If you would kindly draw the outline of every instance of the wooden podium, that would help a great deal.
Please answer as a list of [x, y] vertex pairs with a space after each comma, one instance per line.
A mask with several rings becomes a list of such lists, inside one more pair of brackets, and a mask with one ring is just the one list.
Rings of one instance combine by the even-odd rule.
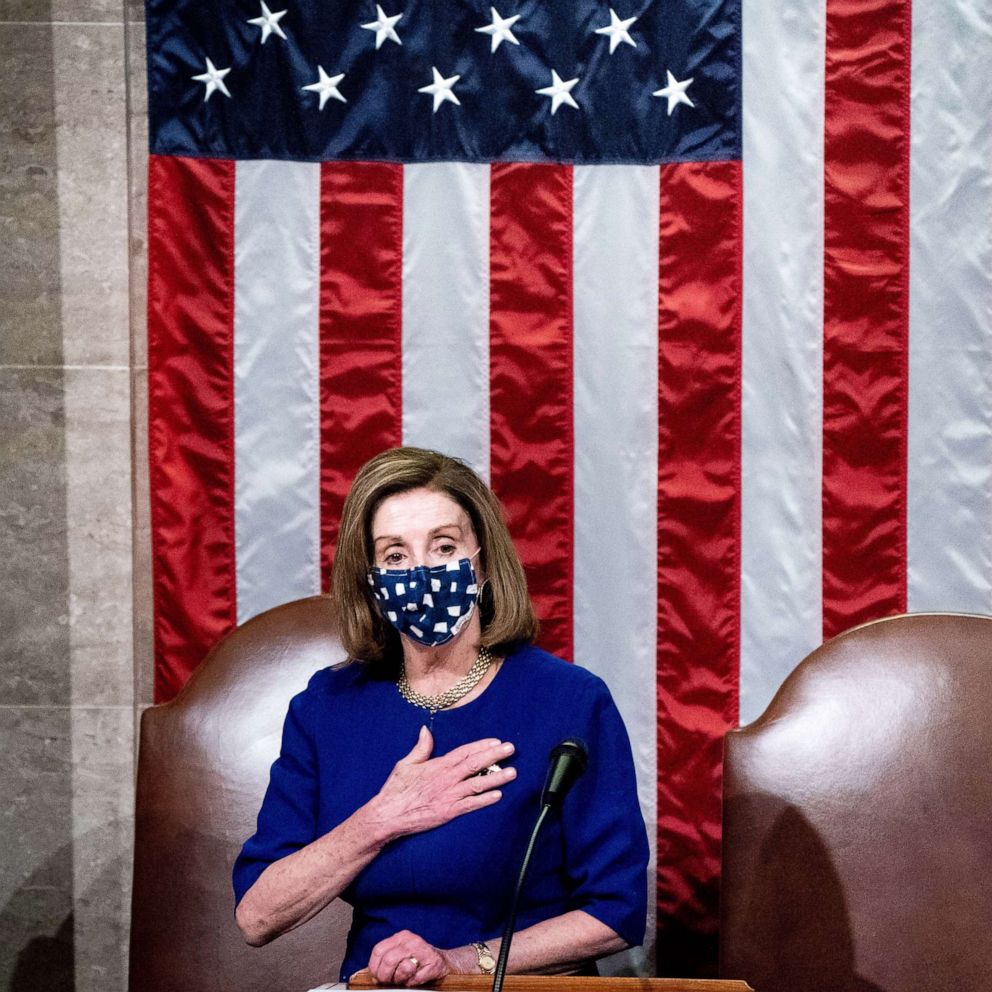
[[[504, 981], [505, 992], [629, 992], [755, 992], [746, 982], [735, 980], [573, 976], [563, 975], [507, 975]], [[492, 976], [480, 975], [450, 975], [440, 981], [417, 987], [440, 992], [489, 992], [492, 986]], [[370, 990], [380, 988], [367, 969], [354, 974], [347, 984], [347, 989]]]

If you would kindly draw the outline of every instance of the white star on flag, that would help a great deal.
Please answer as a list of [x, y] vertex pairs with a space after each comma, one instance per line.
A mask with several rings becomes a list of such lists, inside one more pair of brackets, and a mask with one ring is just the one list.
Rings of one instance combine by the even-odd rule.
[[511, 31], [512, 25], [521, 18], [519, 14], [503, 19], [495, 7], [491, 7], [492, 24], [474, 29], [478, 33], [483, 33], [491, 36], [491, 52], [496, 52], [503, 40], [507, 41], [515, 45], [521, 44]]
[[628, 28], [639, 18], [635, 16], [624, 19], [619, 18], [614, 9], [610, 8], [611, 24], [595, 30], [596, 34], [608, 36], [610, 40], [610, 54], [612, 55], [622, 41], [636, 48], [636, 44], [629, 34]]
[[575, 101], [570, 92], [579, 81], [578, 76], [568, 81], [563, 81], [555, 70], [552, 70], [552, 84], [547, 87], [535, 90], [537, 94], [549, 96], [552, 100], [551, 107], [551, 112], [553, 116], [559, 107], [564, 103], [578, 110], [579, 106]]
[[364, 29], [376, 32], [375, 47], [377, 51], [387, 38], [402, 46], [402, 42], [395, 30], [394, 26], [403, 16], [402, 12], [396, 15], [387, 16], [380, 5], [376, 4], [377, 20], [360, 25]]
[[287, 36], [281, 28], [278, 23], [288, 10], [279, 11], [274, 13], [270, 11], [265, 2], [261, 1], [261, 16], [248, 20], [248, 23], [261, 28], [261, 44], [265, 44], [270, 34], [274, 33], [285, 40]]
[[338, 85], [345, 75], [343, 72], [334, 76], [328, 76], [322, 66], [318, 65], [318, 81], [301, 88], [306, 91], [311, 91], [319, 94], [319, 110], [323, 110], [328, 98], [333, 98], [342, 102], [348, 102], [339, 90]]
[[460, 79], [460, 75], [444, 78], [436, 67], [432, 67], [433, 83], [417, 89], [419, 93], [429, 94], [433, 96], [433, 113], [437, 112], [442, 103], [449, 101], [460, 106], [460, 101], [453, 91], [454, 84]]
[[667, 86], [653, 92], [653, 96], [667, 98], [668, 103], [667, 110], [668, 117], [672, 114], [674, 107], [681, 103], [694, 107], [692, 100], [687, 96], [685, 91], [693, 81], [693, 77], [679, 83], [670, 71], [666, 69], [667, 81]]
[[218, 90], [230, 99], [231, 95], [223, 81], [224, 77], [231, 71], [230, 67], [222, 69], [217, 69], [209, 58], [206, 58], [206, 71], [202, 74], [196, 75], [191, 77], [194, 81], [203, 82], [206, 86], [204, 102], [208, 101], [214, 92]]

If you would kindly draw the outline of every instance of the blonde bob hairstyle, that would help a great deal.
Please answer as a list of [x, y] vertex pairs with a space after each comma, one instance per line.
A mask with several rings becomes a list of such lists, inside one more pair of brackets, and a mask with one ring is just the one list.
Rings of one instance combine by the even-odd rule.
[[367, 579], [374, 560], [371, 536], [372, 521], [379, 506], [389, 496], [425, 487], [445, 494], [459, 504], [468, 515], [481, 550], [481, 562], [487, 577], [479, 602], [482, 629], [481, 643], [498, 654], [536, 638], [538, 623], [528, 592], [524, 572], [509, 534], [499, 502], [487, 485], [461, 460], [430, 450], [401, 446], [381, 453], [366, 463], [358, 473], [345, 500], [332, 573], [331, 596], [339, 635], [350, 660], [369, 662], [384, 660], [398, 662], [401, 655], [400, 635], [381, 616]]

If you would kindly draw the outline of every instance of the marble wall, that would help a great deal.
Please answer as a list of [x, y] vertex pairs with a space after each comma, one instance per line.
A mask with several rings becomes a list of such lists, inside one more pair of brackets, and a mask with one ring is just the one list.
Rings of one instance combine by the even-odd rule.
[[141, 6], [119, 0], [0, 0], [0, 542], [0, 906], [0, 990], [125, 990], [126, 982], [136, 715], [150, 698], [148, 535], [143, 435], [144, 360], [143, 289], [145, 136]]

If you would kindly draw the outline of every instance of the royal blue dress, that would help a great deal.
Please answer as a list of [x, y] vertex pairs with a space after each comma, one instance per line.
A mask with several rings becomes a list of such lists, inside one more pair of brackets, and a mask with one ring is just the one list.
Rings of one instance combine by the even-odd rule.
[[246, 842], [234, 866], [233, 883], [237, 902], [271, 863], [307, 845], [343, 821], [377, 793], [397, 761], [411, 750], [424, 723], [432, 727], [437, 757], [466, 742], [492, 737], [515, 743], [516, 753], [502, 764], [516, 766], [518, 777], [503, 787], [503, 798], [496, 804], [462, 816], [432, 830], [400, 838], [386, 846], [341, 895], [354, 909], [341, 979], [367, 966], [374, 944], [405, 928], [444, 949], [501, 936], [526, 843], [537, 815], [552, 748], [567, 737], [581, 737], [589, 748], [589, 768], [567, 797], [560, 815], [551, 815], [542, 829], [520, 902], [517, 930], [577, 908], [591, 914], [633, 946], [643, 942], [646, 914], [648, 843], [638, 801], [630, 745], [622, 720], [604, 682], [598, 676], [528, 645], [510, 654], [484, 692], [472, 702], [434, 715], [403, 700], [392, 678], [377, 677], [372, 667], [356, 664], [319, 671], [290, 703], [279, 757], [274, 764], [254, 835]]

